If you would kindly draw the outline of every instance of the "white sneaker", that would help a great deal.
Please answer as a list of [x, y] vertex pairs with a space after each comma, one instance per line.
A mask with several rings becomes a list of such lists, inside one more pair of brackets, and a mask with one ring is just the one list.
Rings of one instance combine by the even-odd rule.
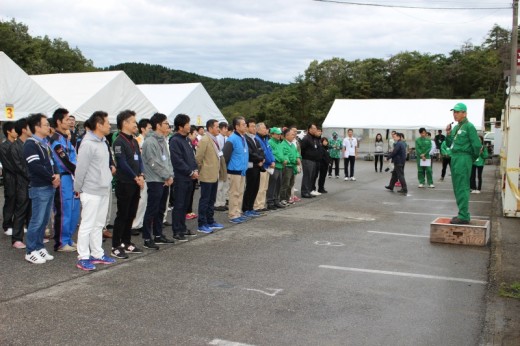
[[345, 177], [344, 180], [344, 181], [348, 181], [351, 179], [349, 177]]
[[418, 187], [420, 188], [424, 188], [424, 185], [423, 184], [419, 184]]
[[355, 177], [351, 177], [350, 180], [352, 181], [356, 181], [356, 178]]
[[46, 263], [46, 260], [40, 256], [39, 252], [35, 250], [35, 251], [25, 255], [25, 260], [31, 263], [36, 264], [41, 264]]
[[435, 188], [435, 185], [434, 184], [430, 184], [429, 187], [430, 188]]
[[312, 191], [311, 193], [310, 191], [310, 194], [315, 196], [319, 196], [322, 194], [316, 191]]
[[476, 195], [477, 194], [480, 194], [482, 192], [479, 190], [475, 190]]
[[470, 191], [471, 194], [475, 194], [476, 192], [476, 190], [470, 190]]
[[54, 256], [50, 255], [46, 249], [44, 248], [42, 248], [38, 253], [44, 260], [49, 261], [54, 259]]
[[338, 179], [341, 177], [337, 175], [336, 174], [335, 178]]
[[27, 233], [27, 228], [24, 228], [24, 233]]
[[12, 228], [8, 228], [8, 229], [4, 231], [4, 234], [7, 236], [12, 236], [13, 229]]

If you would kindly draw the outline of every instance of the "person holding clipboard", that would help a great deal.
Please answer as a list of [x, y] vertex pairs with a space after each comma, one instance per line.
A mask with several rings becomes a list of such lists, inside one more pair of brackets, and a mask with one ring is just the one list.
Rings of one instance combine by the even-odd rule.
[[432, 173], [431, 161], [430, 152], [432, 148], [432, 142], [427, 136], [427, 132], [425, 128], [419, 128], [420, 137], [416, 139], [415, 143], [415, 147], [417, 158], [417, 164], [419, 185], [417, 186], [420, 188], [424, 188], [425, 184], [425, 174], [429, 189], [430, 188], [434, 188]]

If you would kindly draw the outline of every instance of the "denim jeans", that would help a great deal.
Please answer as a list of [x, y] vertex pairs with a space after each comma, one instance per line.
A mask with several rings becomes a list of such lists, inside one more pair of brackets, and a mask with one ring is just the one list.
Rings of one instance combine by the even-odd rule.
[[28, 254], [36, 250], [40, 250], [44, 248], [43, 241], [45, 230], [50, 218], [51, 208], [54, 200], [55, 188], [52, 186], [34, 187], [29, 188], [29, 197], [31, 200], [32, 209], [31, 218], [28, 227], [26, 238], [26, 253]]
[[186, 215], [188, 207], [189, 202], [192, 195], [192, 191], [194, 187], [193, 180], [181, 180], [178, 178], [173, 182], [174, 188], [174, 208], [172, 212], [172, 229], [174, 235], [180, 235], [184, 236], [187, 230], [186, 225]]
[[148, 240], [153, 239], [152, 236], [159, 237], [163, 235], [163, 219], [167, 201], [169, 194], [169, 186], [165, 186], [163, 182], [147, 182], [147, 198], [146, 209], [144, 214], [143, 229], [142, 235], [144, 240]]
[[198, 212], [198, 226], [200, 227], [205, 225], [214, 223], [214, 206], [216, 198], [218, 186], [218, 182], [210, 183], [200, 182], [200, 189], [201, 193], [199, 201]]

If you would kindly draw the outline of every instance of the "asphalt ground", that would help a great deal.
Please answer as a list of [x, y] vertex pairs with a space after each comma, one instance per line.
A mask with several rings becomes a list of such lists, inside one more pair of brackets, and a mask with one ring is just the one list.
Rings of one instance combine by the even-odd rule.
[[[0, 235], [0, 345], [150, 345], [478, 345], [481, 341], [485, 319], [489, 256], [489, 247], [479, 247], [429, 243], [430, 223], [438, 216], [455, 216], [456, 208], [450, 178], [438, 183], [441, 164], [434, 162], [435, 189], [418, 189], [415, 162], [408, 162], [405, 169], [410, 192], [405, 196], [384, 190], [391, 174], [374, 172], [373, 162], [356, 162], [356, 182], [327, 178], [326, 187], [329, 193], [268, 214], [240, 225], [229, 224], [225, 213], [217, 213], [217, 220], [227, 227], [211, 235], [198, 235], [186, 243], [164, 246], [158, 251], [144, 249], [144, 253], [110, 266], [99, 265], [95, 272], [87, 273], [75, 268], [75, 253], [55, 253], [56, 259], [43, 265], [31, 265], [23, 260], [23, 250], [11, 249], [9, 237]], [[471, 196], [470, 211], [474, 217], [489, 218], [495, 182], [495, 167], [484, 168], [483, 194]], [[196, 230], [196, 221], [188, 221], [189, 228]], [[139, 246], [143, 241], [137, 236], [133, 241]], [[171, 229], [167, 227], [164, 234], [171, 237]], [[103, 247], [108, 251], [110, 243], [106, 242]]]

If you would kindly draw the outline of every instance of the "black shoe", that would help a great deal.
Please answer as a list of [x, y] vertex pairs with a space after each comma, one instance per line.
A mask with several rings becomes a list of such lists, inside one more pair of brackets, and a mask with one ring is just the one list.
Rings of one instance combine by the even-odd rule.
[[287, 207], [285, 206], [284, 205], [280, 203], [276, 203], [275, 206], [277, 208], [281, 209]]
[[192, 232], [191, 230], [187, 229], [185, 232], [185, 236], [197, 236], [197, 234]]
[[279, 209], [274, 205], [268, 205], [267, 210], [274, 210]]
[[158, 237], [154, 237], [153, 243], [160, 245], [167, 244], [171, 244], [175, 243], [174, 240], [171, 240], [167, 238], [163, 235], [162, 235]]
[[386, 167], [384, 171], [387, 172], [391, 169], [387, 167], [387, 169]]
[[393, 188], [387, 185], [387, 186], [384, 187], [390, 191], [393, 191]]
[[173, 237], [174, 239], [179, 241], [180, 242], [185, 242], [189, 240], [183, 235], [174, 235]]
[[[137, 254], [142, 253], [142, 250], [135, 246], [135, 244], [131, 243], [127, 244], [125, 244], [124, 247], [125, 252], [131, 254]], [[123, 244], [122, 245], [123, 247]]]
[[149, 249], [153, 249], [158, 250], [159, 248], [159, 246], [153, 241], [155, 240], [150, 239], [148, 240], [144, 240], [144, 242], [143, 247]]
[[121, 259], [127, 259], [128, 257], [128, 256], [125, 251], [125, 250], [122, 246], [118, 246], [120, 247], [112, 248], [111, 255], [113, 257]]
[[461, 225], [465, 224], [469, 224], [469, 221], [467, 220], [462, 220], [457, 217], [453, 217], [450, 222], [450, 224], [461, 224]]
[[316, 197], [309, 194], [302, 194], [301, 197], [304, 198], [311, 198]]
[[222, 212], [227, 210], [228, 209], [224, 206], [217, 206], [219, 207], [214, 207], [214, 211], [220, 211]]
[[165, 222], [163, 222], [163, 226], [169, 227], [167, 226], [172, 226], [172, 223], [171, 223], [167, 221]]
[[321, 189], [317, 191], [320, 193], [325, 193], [325, 194], [329, 192], [324, 189]]
[[142, 231], [142, 227], [137, 229], [133, 229], [132, 228], [131, 233], [133, 236], [140, 235]]
[[259, 213], [260, 213], [268, 211], [268, 209], [266, 208], [261, 208], [263, 209], [254, 210]]
[[398, 193], [407, 194], [407, 190], [404, 190], [402, 189], [397, 191]]

